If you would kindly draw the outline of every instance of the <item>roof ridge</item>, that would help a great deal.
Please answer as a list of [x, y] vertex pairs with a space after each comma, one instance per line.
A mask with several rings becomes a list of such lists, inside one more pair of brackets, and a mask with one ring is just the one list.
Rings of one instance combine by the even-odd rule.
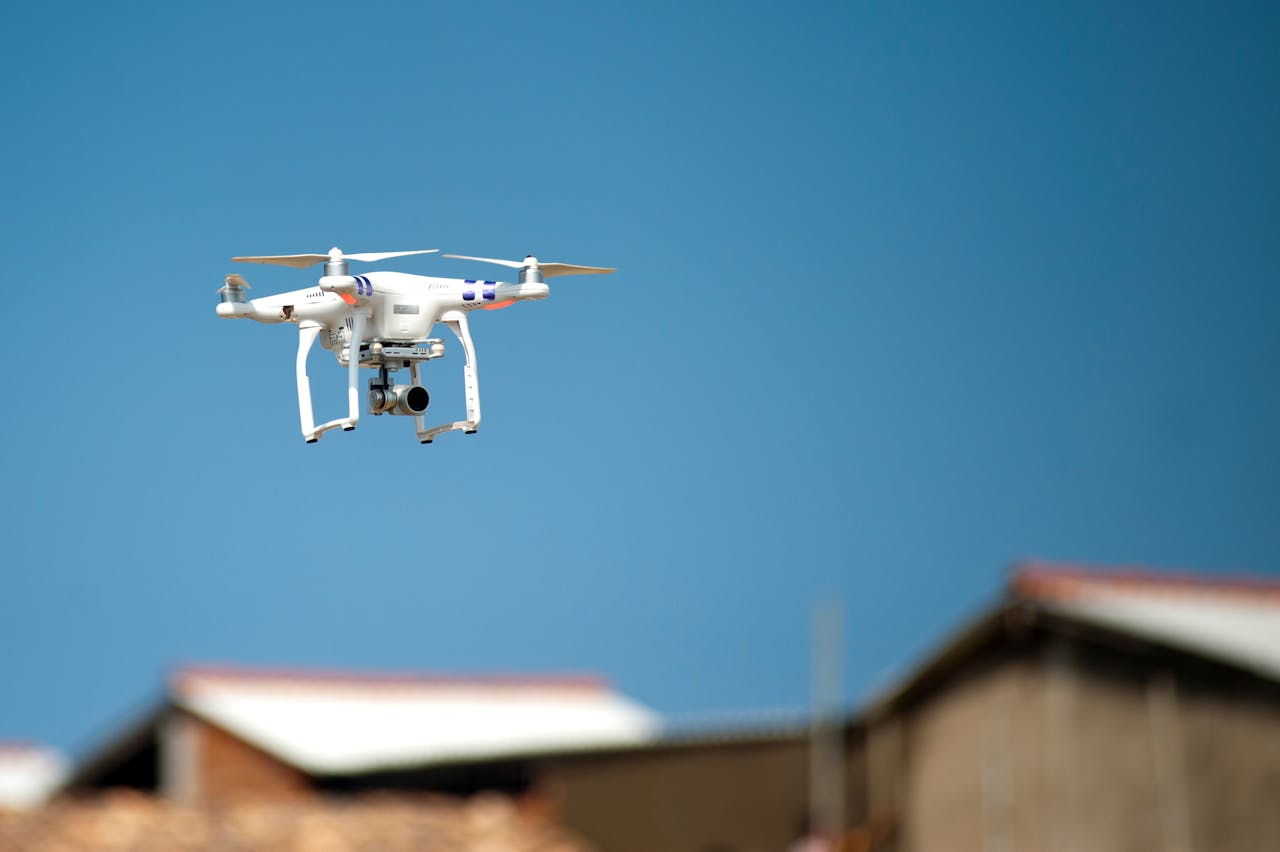
[[388, 671], [208, 663], [188, 663], [172, 667], [167, 680], [171, 689], [177, 691], [197, 680], [216, 680], [250, 682], [281, 682], [293, 684], [341, 684], [367, 686], [474, 686], [499, 687], [546, 687], [603, 690], [611, 689], [610, 681], [602, 675], [586, 673], [479, 673]]
[[1014, 596], [1026, 598], [1073, 598], [1105, 590], [1113, 592], [1134, 592], [1211, 597], [1247, 598], [1280, 602], [1280, 577], [1253, 576], [1237, 574], [1212, 575], [1180, 569], [1172, 570], [1130, 565], [1102, 566], [1051, 562], [1040, 560], [1023, 560], [1012, 567], [1008, 581], [1008, 589]]

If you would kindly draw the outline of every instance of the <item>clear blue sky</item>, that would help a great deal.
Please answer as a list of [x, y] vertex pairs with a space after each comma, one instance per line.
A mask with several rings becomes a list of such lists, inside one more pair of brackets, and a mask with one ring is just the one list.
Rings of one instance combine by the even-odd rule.
[[[0, 735], [83, 749], [158, 694], [165, 670], [182, 661], [445, 671], [597, 671], [659, 710], [676, 715], [805, 704], [810, 605], [836, 596], [846, 603], [849, 701], [889, 679], [999, 592], [1008, 563], [1022, 556], [1276, 575], [1280, 569], [1280, 15], [1275, 3], [1024, 4], [672, 3], [49, 4], [20, 1], [6, 6], [0, 232], [8, 292], [0, 578]], [[382, 417], [308, 447], [299, 439], [294, 384], [295, 329], [217, 320], [214, 289], [237, 270], [262, 294], [307, 286], [314, 271], [234, 266], [231, 255], [326, 251], [334, 243], [352, 252], [422, 249], [618, 266], [615, 276], [554, 280], [551, 299], [476, 318], [484, 428], [419, 447], [407, 421]], [[459, 352], [428, 367], [437, 415], [462, 411]], [[311, 367], [322, 417], [341, 408], [343, 374], [326, 352]], [[434, 257], [395, 260], [384, 268], [472, 277], [493, 269]]]

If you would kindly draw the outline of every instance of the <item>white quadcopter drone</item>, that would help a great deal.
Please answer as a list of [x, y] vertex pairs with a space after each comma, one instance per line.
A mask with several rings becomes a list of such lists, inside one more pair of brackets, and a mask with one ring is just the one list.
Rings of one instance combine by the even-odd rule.
[[[475, 309], [494, 310], [522, 300], [547, 298], [550, 289], [543, 279], [565, 274], [612, 273], [615, 269], [540, 262], [532, 254], [521, 261], [450, 255], [446, 257], [491, 263], [519, 270], [518, 283], [442, 278], [385, 271], [353, 276], [348, 274], [348, 260], [371, 262], [397, 257], [432, 253], [439, 250], [345, 254], [335, 247], [326, 254], [236, 257], [231, 260], [305, 268], [325, 261], [324, 273], [316, 287], [250, 300], [245, 295], [248, 284], [238, 273], [227, 276], [216, 315], [225, 318], [246, 318], [265, 323], [297, 323], [300, 335], [296, 364], [297, 386], [302, 435], [307, 443], [314, 443], [328, 430], [339, 427], [346, 431], [354, 430], [360, 417], [358, 368], [375, 368], [379, 373], [369, 381], [368, 406], [371, 413], [414, 416], [417, 439], [428, 445], [437, 435], [457, 429], [473, 435], [481, 420], [475, 349], [469, 331], [467, 314]], [[459, 339], [465, 352], [464, 381], [467, 420], [426, 428], [424, 415], [431, 398], [422, 383], [421, 364], [444, 354], [444, 342], [428, 336], [435, 323], [445, 323]], [[348, 416], [315, 426], [306, 359], [317, 337], [348, 371]], [[405, 385], [393, 384], [391, 373], [407, 366], [412, 383]]]

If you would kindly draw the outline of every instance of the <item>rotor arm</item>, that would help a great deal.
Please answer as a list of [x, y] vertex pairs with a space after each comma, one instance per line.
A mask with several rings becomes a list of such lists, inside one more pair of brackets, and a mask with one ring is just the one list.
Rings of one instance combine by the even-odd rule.
[[[467, 419], [424, 429], [425, 418], [419, 415], [415, 421], [417, 436], [422, 444], [431, 443], [437, 435], [456, 430], [461, 430], [470, 435], [477, 431], [481, 421], [481, 416], [475, 348], [469, 330], [466, 314], [460, 311], [448, 311], [439, 320], [451, 329], [461, 342], [465, 354], [464, 375], [464, 383]], [[420, 379], [415, 366], [413, 373], [414, 383], [418, 384]]]

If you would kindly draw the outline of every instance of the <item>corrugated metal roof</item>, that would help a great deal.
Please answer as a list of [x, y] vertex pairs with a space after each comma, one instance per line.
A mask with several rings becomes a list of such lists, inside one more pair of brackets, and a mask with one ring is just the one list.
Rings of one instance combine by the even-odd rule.
[[1033, 601], [1047, 610], [1110, 629], [1120, 631], [1244, 668], [1271, 679], [1280, 679], [1280, 581], [1267, 579], [1217, 578], [1203, 575], [1163, 574], [1141, 569], [1098, 570], [1040, 563], [1024, 565], [1011, 577], [1010, 588], [1015, 596]]
[[657, 715], [596, 679], [553, 677], [460, 678], [455, 676], [370, 676], [339, 673], [275, 672], [224, 669], [186, 669], [173, 678], [173, 702], [295, 766], [312, 774], [341, 774], [463, 760], [489, 759], [529, 753], [637, 744], [653, 740], [660, 732]]

